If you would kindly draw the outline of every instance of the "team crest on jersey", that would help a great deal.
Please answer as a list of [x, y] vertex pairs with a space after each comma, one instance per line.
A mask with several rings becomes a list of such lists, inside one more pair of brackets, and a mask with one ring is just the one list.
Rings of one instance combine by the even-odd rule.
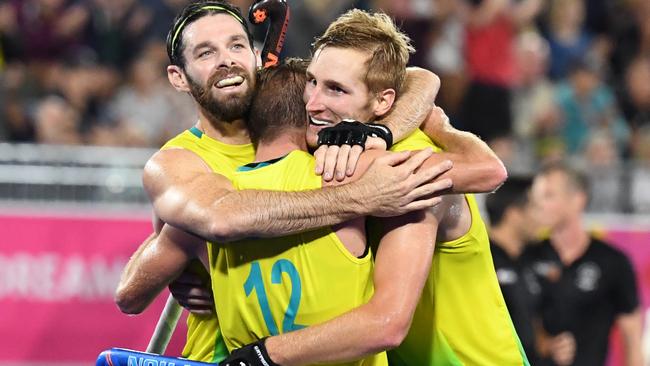
[[575, 285], [582, 291], [589, 292], [594, 290], [598, 287], [598, 283], [601, 276], [601, 271], [598, 265], [592, 262], [587, 262], [582, 264], [577, 268], [576, 273]]

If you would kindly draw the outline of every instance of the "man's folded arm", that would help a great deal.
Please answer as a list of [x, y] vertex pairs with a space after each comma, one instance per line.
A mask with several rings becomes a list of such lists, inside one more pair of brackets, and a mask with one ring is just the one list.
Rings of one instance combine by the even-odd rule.
[[418, 196], [413, 194], [414, 190], [434, 184], [433, 179], [438, 173], [436, 167], [419, 169], [424, 160], [432, 154], [426, 152], [411, 156], [407, 153], [393, 154], [376, 160], [358, 181], [340, 186], [300, 192], [284, 192], [253, 190], [235, 190], [228, 179], [212, 172], [200, 158], [190, 151], [181, 149], [162, 150], [152, 157], [145, 167], [143, 183], [153, 203], [155, 213], [162, 221], [210, 241], [227, 242], [250, 236], [265, 237], [275, 237], [340, 223], [356, 217], [369, 215], [384, 216], [393, 216], [433, 206], [433, 202], [425, 195]]

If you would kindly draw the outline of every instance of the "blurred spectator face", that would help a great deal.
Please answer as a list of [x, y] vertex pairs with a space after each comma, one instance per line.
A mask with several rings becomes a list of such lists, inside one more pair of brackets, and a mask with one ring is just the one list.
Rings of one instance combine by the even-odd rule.
[[585, 150], [585, 156], [586, 160], [591, 167], [610, 167], [618, 162], [618, 154], [615, 143], [611, 135], [604, 133], [595, 133], [590, 137]]
[[49, 97], [39, 104], [36, 114], [36, 122], [35, 120], [37, 138], [39, 143], [56, 144], [78, 144], [82, 141], [78, 132], [79, 116], [63, 99], [56, 97]]
[[570, 76], [571, 84], [572, 84], [576, 94], [580, 99], [589, 95], [599, 86], [600, 82], [599, 76], [593, 71], [582, 67], [573, 71]]
[[39, 0], [38, 2], [44, 12], [47, 12], [56, 10], [60, 8], [65, 2], [65, 0]]
[[540, 210], [536, 217], [540, 217], [540, 224], [552, 230], [558, 228], [569, 219], [580, 215], [584, 207], [584, 195], [577, 194], [576, 190], [569, 186], [568, 179], [564, 173], [560, 171], [552, 171], [546, 174], [537, 176], [534, 180], [532, 190], [532, 198], [535, 210]]
[[140, 59], [136, 61], [132, 67], [131, 73], [132, 79], [134, 85], [137, 90], [147, 90], [154, 86], [160, 81], [159, 65], [158, 64], [147, 59]]
[[650, 108], [650, 58], [639, 58], [631, 63], [626, 73], [626, 84], [630, 97], [637, 108]]
[[517, 59], [521, 80], [524, 85], [530, 84], [542, 78], [546, 73], [548, 65], [548, 60], [549, 50], [548, 45], [542, 37], [533, 32], [524, 32], [519, 37], [517, 44]]
[[310, 119], [310, 127], [307, 134], [307, 140], [310, 145], [315, 145], [317, 138], [317, 134], [321, 129], [338, 123], [345, 119], [353, 119], [359, 121], [371, 121], [376, 119], [380, 106], [375, 94], [371, 93], [364, 80], [367, 70], [366, 66], [369, 54], [360, 50], [327, 46], [316, 51], [307, 71], [308, 80], [304, 95], [304, 100]]
[[[205, 16], [195, 21], [185, 28], [182, 34], [184, 45], [183, 55], [186, 61], [184, 69], [174, 65], [168, 67], [168, 75], [172, 84], [182, 91], [189, 91], [203, 109], [216, 118], [223, 121], [231, 121], [242, 118], [249, 107], [255, 83], [255, 77], [256, 57], [248, 41], [248, 37], [241, 24], [232, 16], [223, 14]], [[175, 78], [182, 77], [182, 83], [174, 82]]]
[[584, 4], [583, 0], [554, 0], [551, 7], [551, 25], [556, 28], [567, 27], [575, 28], [581, 26], [584, 20], [585, 14]]

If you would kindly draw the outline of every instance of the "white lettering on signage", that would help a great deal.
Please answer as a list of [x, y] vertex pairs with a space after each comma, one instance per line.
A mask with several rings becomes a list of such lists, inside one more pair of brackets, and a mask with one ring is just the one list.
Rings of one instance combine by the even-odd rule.
[[66, 256], [56, 253], [18, 253], [10, 255], [0, 254], [0, 300], [64, 301], [74, 299], [89, 301], [112, 299], [122, 271], [126, 263], [125, 258], [111, 259], [98, 256], [87, 258], [76, 255]]

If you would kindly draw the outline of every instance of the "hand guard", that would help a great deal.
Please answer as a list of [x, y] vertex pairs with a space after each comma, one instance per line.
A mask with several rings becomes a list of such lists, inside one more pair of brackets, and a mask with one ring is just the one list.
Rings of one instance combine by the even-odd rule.
[[388, 149], [392, 146], [393, 138], [391, 131], [385, 126], [377, 124], [367, 123], [366, 124], [356, 121], [343, 121], [335, 126], [322, 129], [318, 134], [319, 139], [317, 145], [334, 145], [338, 146], [345, 145], [359, 145], [364, 148], [368, 136], [382, 138], [386, 143]]
[[272, 361], [268, 354], [268, 353], [264, 344], [266, 337], [256, 342], [244, 346], [238, 349], [233, 350], [230, 356], [223, 361], [219, 363], [219, 366], [280, 366]]

